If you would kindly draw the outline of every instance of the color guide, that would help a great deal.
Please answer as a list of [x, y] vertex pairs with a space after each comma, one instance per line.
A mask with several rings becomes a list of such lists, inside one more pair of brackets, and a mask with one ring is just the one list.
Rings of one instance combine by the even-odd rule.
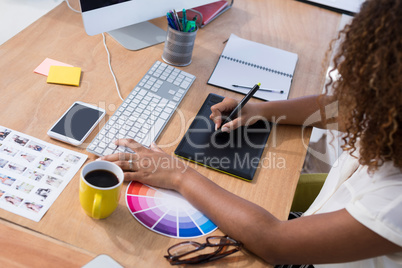
[[155, 188], [133, 181], [128, 185], [126, 195], [126, 201], [128, 208], [134, 217], [142, 224], [146, 227], [160, 234], [176, 238], [194, 238], [208, 234], [217, 229], [216, 225], [204, 215], [196, 209], [177, 192], [163, 189]]

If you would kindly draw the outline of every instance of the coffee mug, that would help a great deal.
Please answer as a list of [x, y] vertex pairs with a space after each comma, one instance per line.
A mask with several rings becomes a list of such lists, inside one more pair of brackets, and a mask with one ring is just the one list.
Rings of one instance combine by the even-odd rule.
[[102, 219], [111, 215], [118, 205], [123, 181], [124, 181], [124, 175], [122, 169], [114, 163], [106, 161], [94, 161], [84, 166], [81, 171], [79, 191], [79, 197], [81, 205], [87, 215], [95, 219]]

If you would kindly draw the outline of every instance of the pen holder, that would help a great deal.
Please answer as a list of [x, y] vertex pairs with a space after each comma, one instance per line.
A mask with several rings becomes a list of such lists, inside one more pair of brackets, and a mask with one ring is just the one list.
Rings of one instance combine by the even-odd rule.
[[167, 35], [163, 52], [162, 59], [167, 63], [176, 66], [186, 66], [190, 64], [192, 60], [192, 54], [194, 46], [195, 39], [198, 28], [192, 32], [184, 32], [176, 30], [168, 26]]

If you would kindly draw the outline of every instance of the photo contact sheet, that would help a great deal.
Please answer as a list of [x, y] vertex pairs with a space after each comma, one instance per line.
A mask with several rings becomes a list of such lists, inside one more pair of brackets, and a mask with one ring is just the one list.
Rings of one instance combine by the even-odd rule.
[[5, 127], [0, 126], [0, 208], [38, 222], [43, 216], [83, 164], [87, 158], [87, 156], [43, 141]]

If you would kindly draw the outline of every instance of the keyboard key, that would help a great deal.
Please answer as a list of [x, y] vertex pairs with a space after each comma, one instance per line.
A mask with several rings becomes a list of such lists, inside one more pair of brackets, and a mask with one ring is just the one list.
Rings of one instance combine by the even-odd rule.
[[142, 118], [138, 118], [137, 120], [137, 124], [135, 125], [140, 124], [142, 127], [142, 124], [146, 121]]
[[109, 148], [106, 148], [106, 149], [103, 153], [102, 155], [107, 155], [115, 153], [113, 152], [115, 151]]
[[166, 121], [159, 118], [155, 123], [153, 127], [146, 137], [143, 140], [142, 144], [147, 147], [149, 147], [152, 142], [153, 140], [154, 142], [153, 136], [159, 134], [160, 131], [164, 125]]
[[164, 119], [165, 121], [169, 116], [169, 114], [165, 112], [162, 112], [160, 116], [160, 118]]
[[173, 109], [176, 107], [177, 103], [176, 102], [170, 101], [167, 106]]
[[183, 81], [180, 85], [181, 88], [188, 88], [189, 84], [187, 81]]
[[97, 147], [99, 148], [94, 149], [95, 152], [100, 154], [104, 151], [103, 148]]

